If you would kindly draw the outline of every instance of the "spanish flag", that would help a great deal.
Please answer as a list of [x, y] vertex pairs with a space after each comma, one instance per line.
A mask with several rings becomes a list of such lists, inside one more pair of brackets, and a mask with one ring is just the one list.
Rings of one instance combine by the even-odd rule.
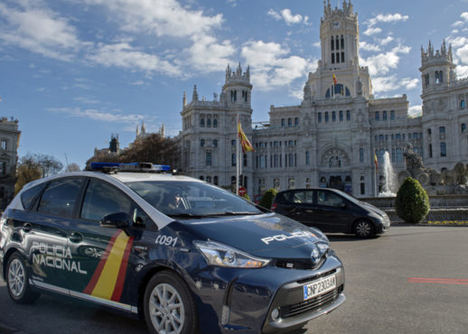
[[334, 85], [337, 85], [337, 80], [335, 74], [333, 74], [332, 77]]
[[254, 151], [254, 149], [252, 145], [243, 131], [242, 128], [240, 121], [238, 123], [238, 135], [240, 139], [241, 146], [244, 153], [252, 151]]
[[378, 167], [378, 159], [376, 155], [376, 153], [374, 153], [374, 163], [377, 170]]

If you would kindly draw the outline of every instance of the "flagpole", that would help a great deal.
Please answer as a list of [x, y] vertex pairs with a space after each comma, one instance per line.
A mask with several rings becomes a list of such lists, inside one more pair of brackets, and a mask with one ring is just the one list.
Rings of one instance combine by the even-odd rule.
[[239, 158], [240, 154], [240, 150], [239, 129], [239, 124], [240, 120], [239, 117], [239, 113], [237, 113], [236, 133], [236, 195], [239, 195], [239, 187], [240, 167]]

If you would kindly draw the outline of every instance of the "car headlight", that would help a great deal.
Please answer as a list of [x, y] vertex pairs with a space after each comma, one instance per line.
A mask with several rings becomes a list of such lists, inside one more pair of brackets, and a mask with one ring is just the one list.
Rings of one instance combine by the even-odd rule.
[[217, 242], [209, 241], [194, 241], [194, 244], [200, 251], [205, 258], [208, 264], [218, 266], [238, 268], [260, 268], [266, 266], [270, 261], [270, 260], [258, 258], [252, 256], [246, 253]]

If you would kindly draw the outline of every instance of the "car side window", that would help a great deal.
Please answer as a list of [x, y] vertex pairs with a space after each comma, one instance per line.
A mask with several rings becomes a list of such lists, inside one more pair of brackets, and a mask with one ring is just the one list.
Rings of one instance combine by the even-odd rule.
[[76, 178], [69, 178], [54, 180], [49, 183], [42, 196], [38, 209], [39, 212], [66, 218], [70, 218], [73, 217], [73, 212], [80, 193], [81, 188], [83, 183], [83, 179], [75, 177]]
[[81, 218], [94, 221], [98, 221], [110, 214], [124, 212], [132, 216], [133, 216], [131, 200], [119, 190], [111, 185], [99, 180], [91, 179], [85, 193], [85, 196], [81, 212]]
[[313, 192], [311, 191], [294, 191], [289, 193], [289, 201], [296, 204], [313, 204]]
[[46, 183], [43, 183], [24, 191], [21, 195], [21, 201], [24, 209], [28, 211], [32, 209], [35, 205], [40, 194], [46, 185]]
[[343, 198], [336, 194], [332, 192], [319, 190], [318, 192], [317, 190], [317, 204], [319, 205], [335, 207], [342, 207], [345, 203]]

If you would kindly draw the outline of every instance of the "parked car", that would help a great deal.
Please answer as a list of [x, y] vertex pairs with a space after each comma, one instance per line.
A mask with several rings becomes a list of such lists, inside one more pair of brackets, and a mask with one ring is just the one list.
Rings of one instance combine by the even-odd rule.
[[391, 223], [387, 214], [383, 211], [368, 203], [359, 200], [340, 190], [327, 188], [319, 188], [315, 189], [298, 189], [282, 191], [277, 194], [272, 205], [272, 210], [280, 214], [284, 215], [300, 222], [306, 225], [315, 227], [324, 232], [337, 232], [355, 234], [359, 237], [364, 238], [368, 238], [386, 232], [389, 228]]
[[332, 311], [344, 302], [344, 270], [341, 262], [329, 245], [327, 237], [317, 229], [307, 227], [288, 218], [263, 209], [229, 192], [199, 180], [169, 173], [156, 173], [157, 167], [140, 164], [123, 165], [106, 163], [93, 165], [107, 172], [80, 172], [63, 174], [39, 180], [25, 186], [5, 211], [0, 220], [0, 264], [10, 297], [17, 303], [32, 303], [43, 290], [142, 315], [151, 333], [269, 333], [301, 327], [310, 320]]

